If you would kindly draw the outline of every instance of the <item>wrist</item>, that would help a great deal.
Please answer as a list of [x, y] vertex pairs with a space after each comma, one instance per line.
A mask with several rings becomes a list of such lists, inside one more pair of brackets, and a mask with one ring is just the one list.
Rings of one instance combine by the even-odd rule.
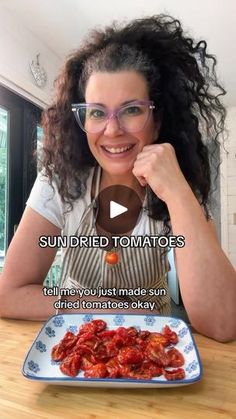
[[173, 207], [175, 207], [183, 204], [184, 203], [188, 202], [191, 197], [195, 197], [187, 181], [185, 181], [180, 184], [170, 188], [164, 195], [163, 193], [163, 199], [165, 202], [169, 210]]
[[186, 182], [186, 185], [177, 191], [177, 189], [170, 197], [169, 195], [168, 200], [166, 203], [170, 215], [171, 217], [173, 213], [177, 215], [181, 210], [181, 214], [183, 214], [189, 211], [192, 211], [193, 207], [195, 207], [197, 200], [192, 190], [188, 184]]

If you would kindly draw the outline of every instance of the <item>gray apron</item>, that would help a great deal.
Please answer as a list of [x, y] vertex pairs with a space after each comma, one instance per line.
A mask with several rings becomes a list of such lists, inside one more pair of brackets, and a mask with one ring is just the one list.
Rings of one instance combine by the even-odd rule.
[[[156, 290], [157, 294], [159, 288], [161, 295], [149, 295], [141, 296], [130, 296], [124, 300], [155, 302], [155, 309], [162, 315], [171, 315], [170, 297], [168, 292], [167, 277], [167, 273], [170, 268], [168, 261], [166, 249], [155, 247], [146, 247], [141, 248], [121, 247], [117, 249], [119, 256], [119, 262], [114, 265], [110, 265], [105, 262], [106, 249], [98, 248], [76, 247], [66, 249], [63, 257], [60, 281], [60, 288], [93, 289], [100, 287], [105, 289], [114, 287], [117, 289], [123, 288], [128, 289], [135, 289], [139, 288]], [[94, 171], [95, 192], [94, 196], [84, 213], [74, 236], [96, 236], [96, 222], [95, 211], [101, 176], [101, 169], [99, 166]], [[142, 221], [145, 227], [144, 235], [163, 235], [163, 222], [157, 221], [148, 216], [145, 199], [137, 224]]]

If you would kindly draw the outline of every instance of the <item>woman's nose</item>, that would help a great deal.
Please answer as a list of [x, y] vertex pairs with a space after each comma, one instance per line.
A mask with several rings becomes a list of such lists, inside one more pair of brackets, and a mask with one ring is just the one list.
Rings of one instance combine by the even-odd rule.
[[117, 116], [113, 115], [107, 120], [106, 125], [104, 132], [105, 135], [110, 136], [118, 135], [122, 133], [123, 133], [123, 131], [120, 126]]

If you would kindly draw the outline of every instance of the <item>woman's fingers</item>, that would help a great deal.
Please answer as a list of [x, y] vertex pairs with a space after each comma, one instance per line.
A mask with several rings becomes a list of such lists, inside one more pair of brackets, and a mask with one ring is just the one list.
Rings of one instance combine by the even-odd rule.
[[142, 187], [144, 187], [148, 184], [147, 183], [144, 177], [142, 176], [138, 176], [136, 177]]
[[179, 166], [173, 146], [168, 143], [163, 143], [161, 144], [154, 144], [144, 147], [137, 157], [134, 163], [133, 172], [134, 176], [138, 179], [139, 183], [143, 186], [149, 185], [153, 191], [158, 197], [166, 202], [170, 199], [173, 193], [180, 189], [180, 186], [187, 182], [183, 175]]

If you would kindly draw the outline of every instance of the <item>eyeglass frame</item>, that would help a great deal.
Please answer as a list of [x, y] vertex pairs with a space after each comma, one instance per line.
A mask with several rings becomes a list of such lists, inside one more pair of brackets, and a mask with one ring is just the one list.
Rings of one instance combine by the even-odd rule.
[[[116, 118], [117, 122], [118, 122], [119, 128], [126, 132], [139, 132], [143, 130], [146, 125], [150, 117], [152, 111], [156, 108], [153, 101], [149, 100], [136, 100], [120, 106], [114, 110], [109, 109], [105, 106], [94, 103], [73, 103], [71, 106], [72, 111], [73, 111], [75, 118], [79, 125], [82, 130], [87, 133], [98, 133], [103, 132], [106, 128], [108, 123], [111, 119]], [[149, 105], [149, 114], [146, 121], [144, 125], [141, 130], [135, 131], [130, 131], [121, 126], [120, 121], [118, 117], [118, 113], [124, 108], [133, 105]], [[89, 132], [85, 130], [80, 119], [79, 115], [77, 115], [77, 110], [81, 107], [89, 108], [92, 104], [95, 107], [101, 108], [107, 110], [108, 114], [107, 112], [106, 120], [104, 128], [99, 131], [93, 132]]]

